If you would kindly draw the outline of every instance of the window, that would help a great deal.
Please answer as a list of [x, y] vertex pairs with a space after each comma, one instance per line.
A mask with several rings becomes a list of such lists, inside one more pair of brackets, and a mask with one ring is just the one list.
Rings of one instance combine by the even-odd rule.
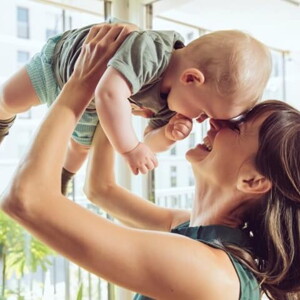
[[56, 35], [57, 33], [58, 35], [58, 30], [54, 29], [46, 29], [46, 40], [47, 40], [51, 37]]
[[272, 72], [266, 88], [264, 92], [263, 99], [285, 99], [286, 95], [286, 90], [285, 92], [286, 86], [285, 73], [285, 66], [284, 64], [286, 59], [283, 53], [273, 50], [271, 51], [272, 55]]
[[175, 145], [172, 149], [171, 147], [170, 154], [171, 155], [173, 156], [176, 155], [176, 147]]
[[30, 53], [27, 51], [17, 51], [17, 62], [19, 66], [22, 66], [27, 63], [30, 57]]
[[170, 183], [171, 187], [176, 187], [177, 185], [177, 167], [175, 166], [171, 166], [170, 171]]
[[[30, 53], [28, 51], [24, 51], [20, 50], [21, 51], [17, 51], [17, 67], [20, 68], [26, 64], [29, 60], [30, 56]], [[24, 112], [20, 114], [19, 113], [19, 118], [24, 119], [31, 119], [31, 110], [27, 110], [29, 111]], [[24, 152], [24, 148], [22, 148], [23, 150]]]
[[194, 39], [195, 39], [194, 36], [194, 32], [193, 31], [189, 31], [186, 35], [186, 40], [191, 41]]
[[[113, 291], [105, 281], [81, 269], [58, 256], [46, 256], [47, 252], [40, 244], [32, 243], [26, 243], [31, 239], [21, 229], [15, 230], [15, 222], [13, 227], [1, 226], [0, 231], [1, 236], [8, 229], [12, 229], [9, 235], [13, 241], [17, 238], [16, 234], [21, 237], [26, 257], [22, 266], [22, 259], [12, 266], [12, 264], [7, 265], [6, 273], [3, 279], [0, 273], [1, 299], [10, 299], [19, 298], [34, 300], [47, 298], [52, 299], [76, 299], [79, 288], [73, 288], [72, 283], [77, 283], [81, 278], [85, 280], [84, 289], [92, 292], [92, 299], [106, 299]], [[62, 31], [62, 25], [63, 21], [61, 8], [53, 7], [49, 1], [16, 0], [0, 0], [1, 17], [7, 28], [15, 28], [12, 33], [4, 28], [0, 29], [1, 40], [0, 57], [1, 64], [0, 83], [6, 81], [16, 70], [28, 62], [34, 52], [41, 50], [40, 45], [44, 44], [47, 29], [53, 29], [52, 34]], [[0, 190], [4, 189], [10, 181], [20, 159], [32, 138], [32, 133], [36, 128], [47, 109], [45, 105], [41, 105], [19, 115], [11, 129], [9, 137], [4, 140], [4, 144], [0, 146]], [[74, 28], [78, 28], [88, 24], [97, 23], [103, 19], [97, 15], [66, 10], [66, 14], [69, 19], [66, 20], [66, 29], [70, 29], [71, 19], [74, 14]], [[83, 206], [87, 205], [82, 189], [85, 176], [85, 167], [76, 175], [75, 200]], [[1, 270], [4, 263], [14, 258], [14, 246], [11, 242], [7, 249], [13, 253], [1, 258], [0, 266]], [[15, 271], [19, 271], [24, 265], [24, 272], [15, 277]], [[54, 17], [48, 21], [46, 17], [51, 13]], [[48, 260], [52, 265], [44, 264]], [[47, 265], [47, 270], [43, 267]], [[46, 293], [47, 297], [42, 296]]]
[[282, 67], [283, 61], [282, 54], [274, 51], [272, 51], [272, 66], [273, 64], [272, 70], [271, 77], [282, 77], [283, 75], [283, 65]]
[[18, 117], [21, 119], [30, 119], [32, 118], [32, 114], [31, 110], [28, 110], [28, 111], [21, 113], [18, 114]]
[[29, 11], [27, 8], [21, 7], [17, 7], [17, 35], [20, 39], [21, 38], [29, 39]]
[[195, 184], [195, 180], [193, 172], [191, 166], [188, 171], [188, 185], [190, 186], [194, 186]]
[[189, 148], [191, 148], [195, 146], [195, 133], [194, 132], [190, 134], [189, 137], [189, 143], [188, 141], [189, 145]]

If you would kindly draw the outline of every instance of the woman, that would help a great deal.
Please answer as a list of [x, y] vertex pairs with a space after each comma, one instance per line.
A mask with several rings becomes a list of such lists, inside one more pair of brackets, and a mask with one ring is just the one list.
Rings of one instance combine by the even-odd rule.
[[[261, 290], [272, 299], [298, 299], [296, 292], [287, 296], [288, 292], [299, 291], [299, 277], [297, 269], [299, 262], [299, 242], [300, 174], [299, 169], [300, 157], [298, 146], [300, 135], [300, 112], [280, 101], [266, 101], [256, 106], [242, 119], [240, 124], [214, 120], [210, 121], [211, 128], [202, 145], [198, 145], [187, 152], [187, 159], [191, 162], [196, 179], [196, 192], [191, 217], [187, 211], [161, 208], [131, 193], [116, 184], [113, 169], [114, 160], [113, 151], [101, 128], [97, 128], [88, 167], [90, 172], [84, 189], [88, 198], [125, 224], [133, 227], [156, 230], [176, 232], [205, 242], [215, 247], [222, 248], [230, 255], [240, 280], [240, 299], [258, 299], [259, 290], [256, 282], [261, 283]], [[256, 278], [252, 277], [245, 269], [251, 270]], [[236, 258], [243, 264], [236, 264]], [[98, 155], [100, 146], [103, 151]], [[227, 226], [209, 226], [219, 224]], [[211, 241], [216, 237], [220, 241]], [[231, 159], [233, 153], [236, 155]]]
[[[233, 125], [227, 122], [211, 121], [211, 128], [204, 144], [188, 151], [187, 156], [194, 170], [196, 181], [196, 194], [191, 214], [182, 211], [160, 208], [136, 198], [124, 197], [124, 209], [120, 208], [117, 214], [124, 215], [124, 210], [128, 210], [129, 216], [126, 221], [151, 230], [136, 229], [117, 225], [86, 210], [67, 199], [60, 193], [60, 174], [69, 139], [77, 121], [88, 104], [103, 69], [104, 61], [96, 60], [98, 48], [89, 45], [102, 42], [97, 36], [88, 38], [84, 46], [73, 74], [44, 121], [29, 152], [20, 165], [10, 187], [3, 196], [2, 209], [47, 244], [76, 263], [109, 281], [154, 299], [198, 299], [205, 300], [260, 299], [258, 281], [264, 290], [275, 299], [287, 299], [288, 293], [299, 290], [299, 237], [299, 154], [298, 150], [300, 118], [299, 112], [283, 103], [274, 103], [259, 105], [248, 114], [244, 123]], [[228, 159], [235, 153], [234, 160]], [[107, 187], [106, 182], [100, 190]], [[92, 194], [98, 191], [90, 189]]]

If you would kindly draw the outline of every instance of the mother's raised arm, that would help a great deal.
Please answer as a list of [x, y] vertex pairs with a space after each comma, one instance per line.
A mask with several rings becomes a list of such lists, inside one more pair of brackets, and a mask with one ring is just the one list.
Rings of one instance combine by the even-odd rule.
[[[78, 59], [73, 73], [71, 77], [64, 87], [61, 93], [52, 107], [40, 128], [29, 151], [23, 160], [19, 165], [16, 173], [9, 187], [1, 198], [2, 208], [5, 211], [24, 225], [28, 224], [33, 231], [34, 225], [41, 226], [36, 215], [46, 213], [52, 200], [61, 197], [60, 190], [60, 181], [61, 171], [69, 139], [76, 123], [79, 119], [92, 97], [97, 84], [105, 70], [108, 61], [124, 40], [130, 31], [135, 28], [128, 25], [110, 25], [106, 24], [92, 27], [82, 47], [81, 53]], [[55, 213], [53, 210], [53, 218], [55, 218]], [[40, 221], [44, 215], [40, 215]]]
[[[105, 68], [107, 60], [124, 38], [123, 29], [111, 27], [96, 27], [90, 32], [84, 45], [73, 74], [49, 112], [41, 126], [27, 155], [20, 164], [11, 184], [2, 197], [2, 206], [3, 210], [43, 241], [62, 254], [83, 267], [107, 280], [155, 299], [220, 299], [210, 297], [212, 290], [216, 290], [215, 278], [223, 276], [224, 272], [215, 274], [220, 264], [219, 256], [232, 268], [227, 255], [220, 250], [221, 254], [217, 255], [208, 246], [181, 235], [154, 231], [134, 229], [117, 225], [83, 208], [62, 195], [60, 189], [60, 182], [61, 170], [69, 139], [77, 121], [80, 117], [92, 97], [95, 87]], [[226, 291], [227, 283], [220, 287], [219, 281], [218, 290]], [[234, 288], [238, 281], [234, 279]], [[110, 45], [108, 50], [105, 45]], [[106, 55], [102, 55], [105, 49]]]

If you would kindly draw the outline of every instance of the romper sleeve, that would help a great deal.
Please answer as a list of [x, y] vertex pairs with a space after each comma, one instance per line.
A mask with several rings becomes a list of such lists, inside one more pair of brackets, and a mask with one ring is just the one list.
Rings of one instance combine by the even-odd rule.
[[124, 76], [130, 85], [132, 90], [132, 94], [137, 93], [142, 87], [158, 80], [168, 65], [170, 55], [166, 55], [168, 50], [171, 53], [174, 48], [174, 43], [178, 40], [184, 40], [179, 34], [174, 31], [150, 31], [137, 31], [130, 34], [123, 43], [116, 53], [108, 63], [108, 66], [112, 66]]

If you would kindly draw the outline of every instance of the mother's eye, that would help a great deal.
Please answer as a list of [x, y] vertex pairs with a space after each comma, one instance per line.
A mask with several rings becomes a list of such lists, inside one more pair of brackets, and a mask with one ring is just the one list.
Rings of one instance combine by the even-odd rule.
[[238, 132], [239, 134], [240, 132], [240, 123], [235, 123], [237, 124], [233, 124], [233, 130]]
[[238, 132], [236, 133], [240, 133], [240, 126], [241, 122], [228, 122], [228, 127], [232, 130]]

